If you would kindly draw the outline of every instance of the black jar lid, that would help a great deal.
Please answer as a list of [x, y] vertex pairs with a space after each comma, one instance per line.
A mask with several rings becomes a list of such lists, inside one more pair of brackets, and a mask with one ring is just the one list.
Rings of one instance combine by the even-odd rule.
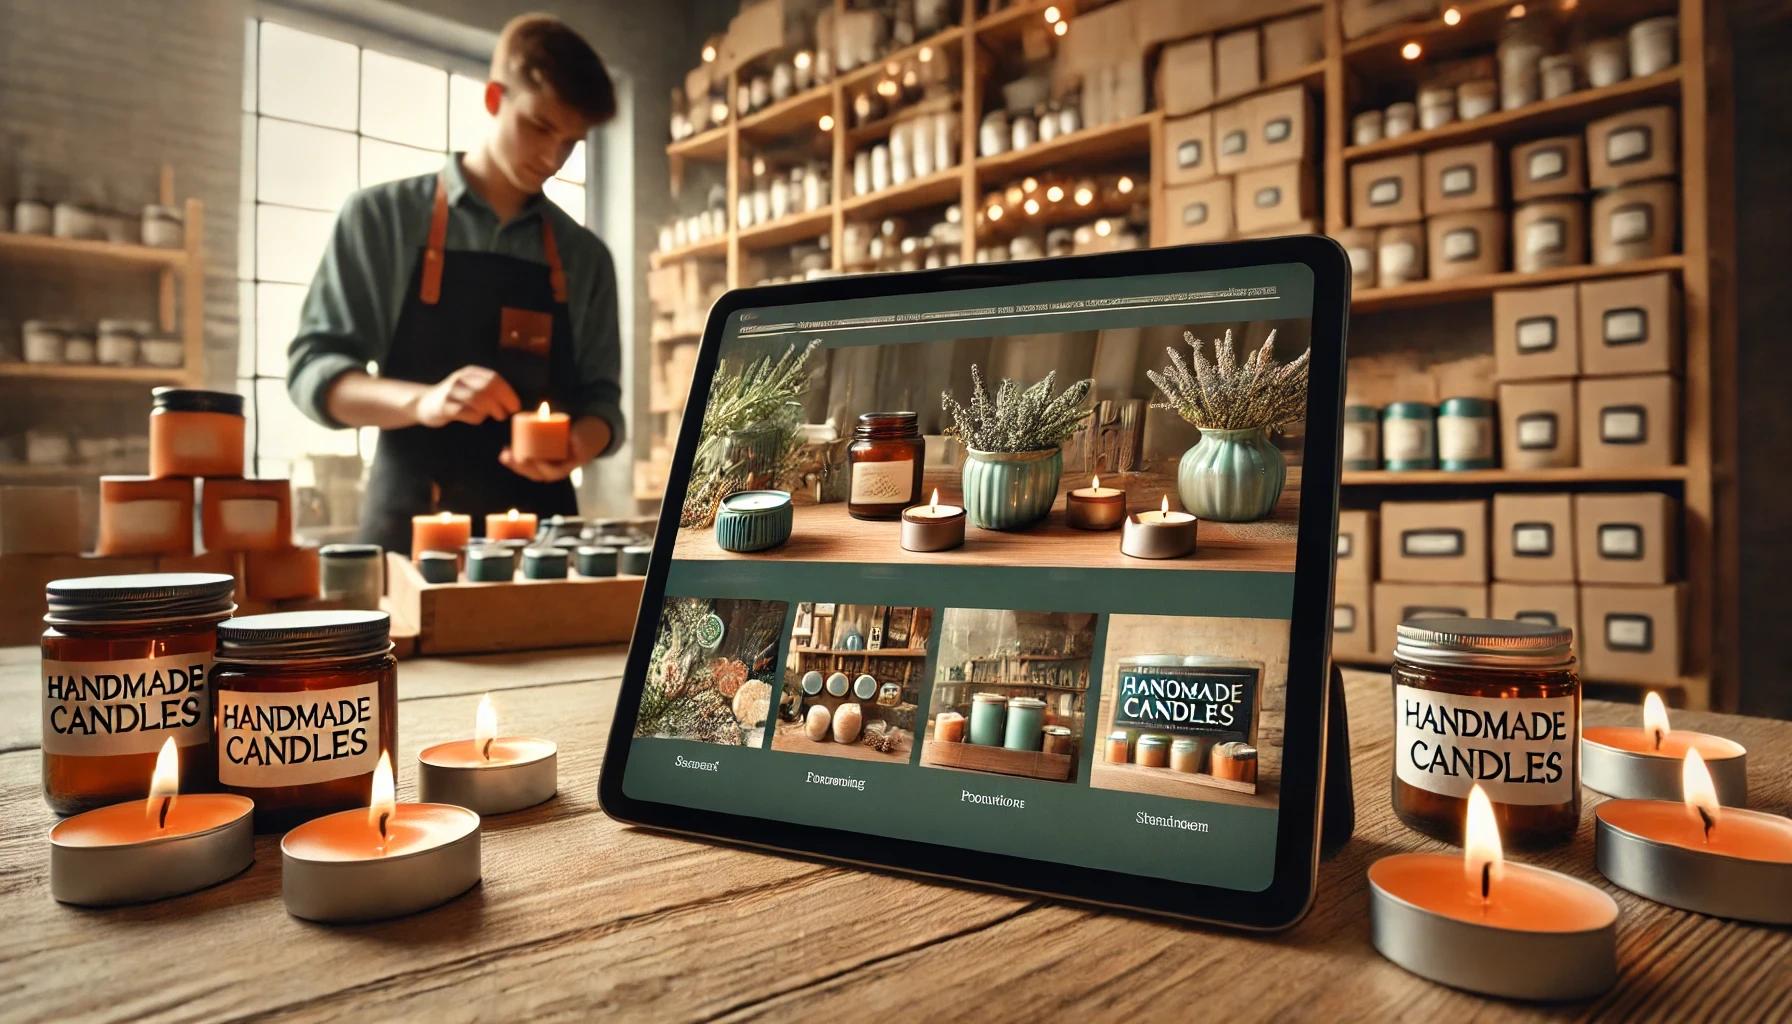
[[239, 393], [171, 387], [157, 387], [152, 390], [152, 411], [221, 413], [240, 417], [244, 415], [244, 397]]
[[47, 613], [43, 620], [50, 625], [89, 623], [153, 623], [226, 616], [234, 611], [235, 578], [231, 575], [211, 573], [150, 573], [59, 579], [46, 584]]
[[1574, 663], [1571, 629], [1531, 621], [1453, 617], [1410, 619], [1397, 625], [1395, 656], [1397, 660], [1426, 665], [1538, 670], [1569, 667]]
[[350, 660], [383, 654], [391, 650], [389, 614], [379, 611], [357, 610], [320, 610], [316, 611], [271, 613], [229, 619], [218, 626], [218, 658], [238, 662], [285, 663]]
[[320, 557], [327, 558], [355, 559], [378, 558], [383, 552], [382, 546], [375, 544], [345, 543], [324, 545], [320, 550]]
[[871, 412], [860, 414], [854, 429], [855, 440], [907, 438], [913, 435], [918, 436], [918, 414], [913, 411], [889, 411], [885, 412]]

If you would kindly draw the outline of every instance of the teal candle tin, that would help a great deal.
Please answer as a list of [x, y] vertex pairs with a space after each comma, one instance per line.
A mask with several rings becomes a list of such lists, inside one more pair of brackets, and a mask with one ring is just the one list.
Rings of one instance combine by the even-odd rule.
[[868, 674], [861, 674], [853, 682], [853, 695], [861, 701], [873, 700], [876, 695], [878, 686], [877, 681], [874, 677]]
[[431, 550], [422, 552], [417, 559], [417, 568], [425, 581], [434, 584], [454, 583], [458, 578], [459, 569], [457, 553]]
[[850, 685], [845, 674], [841, 672], [834, 672], [827, 678], [826, 687], [829, 694], [836, 697], [845, 697], [849, 691]]
[[825, 682], [822, 675], [819, 671], [811, 670], [804, 674], [801, 680], [801, 689], [804, 694], [810, 696], [818, 696], [822, 691]]
[[1045, 702], [1037, 698], [1020, 696], [1007, 701], [1003, 745], [1008, 750], [1038, 751], [1042, 747]]
[[614, 547], [593, 545], [585, 545], [578, 548], [576, 555], [577, 570], [581, 576], [592, 577], [612, 577], [617, 574], [619, 562], [620, 549]]
[[1435, 408], [1429, 404], [1417, 402], [1394, 402], [1385, 407], [1382, 413], [1381, 432], [1383, 468], [1394, 471], [1430, 470], [1437, 468], [1437, 448], [1435, 428]]
[[969, 742], [989, 746], [1003, 746], [1005, 735], [1004, 729], [1007, 700], [1003, 695], [992, 693], [977, 693], [973, 695], [968, 734]]
[[568, 557], [565, 551], [556, 547], [534, 547], [525, 550], [523, 557], [523, 576], [528, 579], [565, 579], [568, 571]]
[[1443, 470], [1460, 471], [1496, 468], [1498, 461], [1495, 440], [1495, 404], [1492, 400], [1475, 397], [1453, 397], [1445, 400], [1439, 405], [1436, 426], [1436, 440], [1439, 465]]
[[509, 582], [514, 578], [516, 563], [515, 556], [510, 548], [496, 545], [469, 548], [467, 564], [467, 579], [472, 582]]
[[1345, 407], [1342, 440], [1342, 468], [1346, 470], [1375, 470], [1381, 467], [1381, 453], [1380, 408], [1371, 405], [1353, 404]]
[[653, 549], [647, 545], [630, 545], [622, 549], [619, 556], [619, 569], [624, 574], [642, 576], [647, 574]]
[[738, 553], [755, 552], [777, 547], [788, 540], [792, 532], [793, 516], [791, 497], [788, 492], [776, 490], [745, 490], [732, 492], [723, 498], [715, 520], [715, 534], [718, 546], [725, 550]]

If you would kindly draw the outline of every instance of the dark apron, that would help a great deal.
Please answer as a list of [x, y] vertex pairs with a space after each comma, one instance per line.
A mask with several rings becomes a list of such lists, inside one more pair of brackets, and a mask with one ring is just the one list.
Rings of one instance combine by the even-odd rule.
[[[518, 394], [525, 410], [547, 401], [561, 410], [568, 407], [574, 372], [565, 278], [550, 224], [544, 215], [541, 226], [546, 264], [494, 253], [445, 250], [448, 210], [445, 180], [437, 178], [429, 240], [419, 253], [381, 376], [433, 385], [467, 364], [494, 368]], [[452, 423], [439, 428], [413, 427], [381, 431], [362, 508], [361, 539], [391, 551], [410, 553], [412, 516], [442, 511], [470, 514], [477, 530], [486, 514], [516, 509], [542, 515], [577, 514], [576, 496], [569, 480], [543, 484], [515, 474], [497, 459], [510, 440], [511, 423], [491, 420], [478, 424]]]

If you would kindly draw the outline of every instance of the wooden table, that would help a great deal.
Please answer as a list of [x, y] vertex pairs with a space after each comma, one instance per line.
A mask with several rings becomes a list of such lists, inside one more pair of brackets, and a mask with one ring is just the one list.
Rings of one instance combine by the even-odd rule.
[[[1606, 886], [1620, 902], [1620, 985], [1600, 1001], [1549, 1008], [1485, 1001], [1421, 980], [1382, 960], [1368, 944], [1364, 872], [1371, 860], [1396, 850], [1437, 846], [1401, 827], [1389, 812], [1385, 676], [1354, 672], [1349, 682], [1359, 827], [1348, 849], [1321, 867], [1319, 901], [1301, 925], [1281, 936], [1230, 933], [667, 837], [618, 825], [595, 808], [595, 781], [623, 655], [612, 649], [415, 661], [401, 668], [401, 797], [414, 797], [414, 754], [421, 746], [470, 732], [477, 695], [494, 689], [508, 731], [556, 736], [561, 744], [561, 795], [546, 806], [487, 823], [484, 885], [441, 909], [405, 920], [343, 929], [307, 924], [283, 913], [276, 840], [260, 838], [254, 867], [215, 889], [152, 905], [100, 912], [61, 906], [48, 896], [46, 831], [53, 820], [40, 798], [34, 648], [0, 649], [0, 1007], [0, 1020], [338, 1017], [359, 1020], [748, 1018], [868, 1019], [872, 1016], [1120, 1019], [1234, 1019], [1478, 1019], [1651, 1016], [1732, 1022], [1792, 1016], [1792, 931], [1736, 924], [1667, 909]], [[1682, 711], [1675, 722], [1730, 735], [1750, 746], [1754, 805], [1785, 814], [1792, 797], [1792, 723]], [[1574, 845], [1538, 861], [1593, 880], [1590, 813]], [[1635, 708], [1589, 701], [1589, 722], [1631, 721]]]

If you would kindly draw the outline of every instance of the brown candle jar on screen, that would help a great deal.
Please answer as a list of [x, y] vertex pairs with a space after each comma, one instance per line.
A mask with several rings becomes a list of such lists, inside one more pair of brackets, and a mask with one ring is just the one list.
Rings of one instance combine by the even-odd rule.
[[1477, 784], [1490, 799], [1504, 842], [1513, 847], [1535, 849], [1565, 842], [1573, 838], [1580, 821], [1578, 754], [1580, 687], [1568, 629], [1530, 622], [1459, 618], [1412, 619], [1398, 625], [1392, 672], [1395, 739], [1392, 803], [1397, 816], [1412, 829], [1460, 845], [1468, 795]]
[[898, 518], [903, 509], [920, 502], [925, 455], [916, 412], [869, 412], [860, 416], [848, 454], [849, 468], [848, 512], [855, 518], [873, 520]]
[[389, 636], [389, 615], [379, 611], [333, 610], [267, 614], [232, 619], [219, 626], [217, 659], [213, 675], [217, 696], [217, 770], [221, 789], [254, 799], [257, 832], [282, 831], [322, 814], [366, 806], [370, 801], [373, 775], [382, 750], [397, 755], [396, 665]]

